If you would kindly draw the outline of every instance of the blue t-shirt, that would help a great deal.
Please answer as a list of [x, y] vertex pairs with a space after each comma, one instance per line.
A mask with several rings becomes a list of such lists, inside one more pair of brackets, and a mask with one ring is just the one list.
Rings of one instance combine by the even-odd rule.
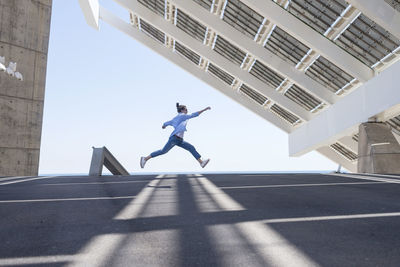
[[199, 116], [199, 114], [200, 113], [196, 112], [189, 115], [183, 113], [179, 113], [178, 115], [171, 120], [164, 123], [163, 126], [172, 126], [174, 127], [174, 131], [172, 132], [170, 136], [177, 135], [181, 137], [183, 137], [183, 134], [186, 130], [187, 132], [186, 125], [188, 120], [195, 117]]

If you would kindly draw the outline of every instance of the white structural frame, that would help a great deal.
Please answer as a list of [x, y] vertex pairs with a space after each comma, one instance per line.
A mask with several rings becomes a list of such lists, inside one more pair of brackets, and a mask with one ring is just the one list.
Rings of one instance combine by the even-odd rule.
[[400, 39], [400, 12], [398, 12], [388, 4], [384, 1], [370, 0], [345, 0], [350, 4], [354, 6], [364, 14], [385, 29], [391, 33], [399, 39]]
[[341, 68], [363, 83], [373, 78], [375, 75], [374, 71], [370, 68], [339, 47], [331, 41], [311, 28], [305, 23], [288, 12], [283, 8], [273, 1], [257, 0], [240, 0], [244, 3], [263, 16], [272, 21], [285, 31], [323, 56], [333, 63]]
[[333, 105], [325, 111], [306, 124], [289, 134], [289, 156], [299, 156], [311, 151], [330, 144], [343, 137], [359, 131], [357, 130], [359, 123], [367, 122], [369, 118], [373, 117], [395, 106], [400, 103], [400, 91], [397, 83], [392, 82], [397, 80], [400, 72], [400, 62], [397, 62], [376, 77]]
[[[223, 37], [242, 50], [253, 56], [262, 63], [283, 76], [286, 77], [327, 104], [332, 104], [338, 100], [337, 96], [318, 83], [277, 56], [263, 47], [262, 43], [258, 43], [248, 37], [243, 35], [237, 30], [221, 20], [218, 16], [216, 16], [204, 9], [199, 9], [197, 4], [192, 1], [184, 0], [171, 0], [176, 6], [204, 25], [210, 27]], [[117, 2], [130, 2], [127, 0], [114, 0]]]
[[340, 15], [336, 20], [328, 29], [324, 34], [327, 37], [331, 40], [334, 40], [339, 37], [344, 30], [356, 19], [357, 19], [361, 12], [351, 5], [349, 5]]
[[[358, 144], [352, 137], [358, 130], [358, 124], [368, 121], [372, 117], [384, 121], [400, 114], [400, 92], [392, 82], [400, 72], [400, 62], [388, 61], [391, 67], [381, 73], [363, 64], [333, 42], [362, 12], [370, 18], [400, 39], [400, 14], [383, 1], [378, 3], [374, 0], [346, 0], [351, 4], [323, 35], [316, 31], [273, 1], [263, 0], [240, 0], [265, 18], [254, 40], [221, 19], [227, 0], [214, 0], [219, 4], [213, 5], [213, 11], [208, 11], [193, 1], [183, 0], [165, 0], [166, 16], [160, 16], [135, 0], [113, 0], [131, 12], [131, 25], [99, 5], [99, 0], [78, 0], [88, 25], [99, 30], [99, 18], [138, 41], [186, 71], [268, 121], [289, 135], [289, 156], [299, 156], [314, 150], [343, 166], [350, 171], [357, 171], [357, 162], [352, 155], [341, 155], [341, 151], [336, 151], [330, 146], [336, 142], [357, 155]], [[265, 41], [276, 25], [309, 47], [309, 53], [295, 67], [264, 47]], [[321, 55], [355, 78], [338, 92], [334, 93], [305, 74], [306, 69]], [[181, 10], [206, 27], [207, 31], [203, 42], [196, 39], [174, 24], [173, 10]], [[294, 83], [321, 101], [321, 105], [310, 112], [284, 95], [285, 91]], [[217, 36], [221, 36], [233, 45], [245, 52], [246, 56], [240, 67], [212, 49]], [[282, 76], [284, 80], [278, 88], [274, 88], [249, 73], [256, 60]], [[165, 34], [165, 44], [161, 43], [140, 29], [138, 19], [142, 19]], [[269, 99], [262, 105], [258, 104], [238, 91], [242, 82]], [[175, 40], [201, 57], [197, 65], [174, 51], [173, 47]], [[301, 123], [290, 124], [273, 112], [270, 108], [275, 103], [299, 118]], [[236, 78], [232, 84], [228, 85], [207, 70], [209, 62]], [[327, 106], [320, 112], [316, 112], [320, 106]], [[346, 97], [338, 96], [346, 91]]]
[[98, 0], [79, 0], [79, 3], [81, 8], [83, 12], [87, 23], [92, 27], [96, 29], [99, 29], [99, 10], [100, 6]]
[[188, 48], [194, 51], [199, 55], [207, 60], [216, 64], [220, 68], [237, 78], [255, 90], [261, 93], [271, 100], [289, 111], [299, 117], [304, 121], [308, 121], [316, 115], [309, 112], [293, 102], [289, 99], [275, 90], [275, 89], [262, 82], [253, 76], [247, 71], [242, 69], [225, 58], [216, 52], [210, 47], [200, 42], [164, 19], [164, 18], [156, 14], [145, 7], [135, 0], [130, 1], [126, 0], [118, 0], [117, 2], [136, 14], [141, 18], [176, 40]]
[[251, 100], [237, 93], [230, 87], [223, 82], [203, 70], [198, 66], [195, 65], [191, 62], [173, 52], [171, 49], [155, 40], [149, 36], [135, 28], [110, 12], [100, 6], [100, 18], [107, 23], [143, 44], [158, 54], [164, 57], [170, 61], [209, 85], [217, 89], [225, 95], [234, 100], [263, 118], [267, 120], [280, 129], [285, 132], [288, 133], [292, 131], [292, 127], [261, 106], [255, 106]]

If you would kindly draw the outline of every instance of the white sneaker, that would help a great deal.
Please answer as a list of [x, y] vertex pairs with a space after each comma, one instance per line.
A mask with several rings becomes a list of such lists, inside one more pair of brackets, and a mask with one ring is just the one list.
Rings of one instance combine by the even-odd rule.
[[210, 159], [205, 159], [207, 160], [203, 160], [201, 164], [200, 164], [203, 169], [208, 163], [209, 163]]
[[140, 162], [140, 167], [143, 168], [144, 168], [145, 164], [146, 164], [146, 160], [145, 157], [141, 157]]

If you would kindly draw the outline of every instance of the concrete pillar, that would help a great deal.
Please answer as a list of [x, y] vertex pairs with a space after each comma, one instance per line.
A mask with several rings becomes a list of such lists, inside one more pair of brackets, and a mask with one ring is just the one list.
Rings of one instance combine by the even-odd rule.
[[362, 123], [359, 127], [358, 152], [358, 173], [395, 174], [400, 174], [400, 146], [396, 139], [391, 131], [390, 126], [384, 123], [379, 123], [370, 122], [366, 123]]
[[46, 74], [48, 46], [49, 38], [52, 0], [0, 0], [0, 56], [5, 56], [7, 66], [10, 61], [17, 63], [17, 71], [23, 74], [24, 80], [20, 81], [15, 78], [8, 76], [5, 72], [0, 72], [0, 176], [23, 176], [38, 175], [38, 170], [43, 110]]

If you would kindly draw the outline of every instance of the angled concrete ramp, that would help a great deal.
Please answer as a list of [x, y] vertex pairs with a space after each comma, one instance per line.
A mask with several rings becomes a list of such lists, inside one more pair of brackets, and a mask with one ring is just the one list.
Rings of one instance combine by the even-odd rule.
[[91, 163], [89, 172], [89, 176], [101, 176], [103, 167], [104, 166], [114, 175], [130, 175], [128, 172], [118, 161], [104, 145], [103, 147], [97, 148], [93, 147], [93, 151]]

